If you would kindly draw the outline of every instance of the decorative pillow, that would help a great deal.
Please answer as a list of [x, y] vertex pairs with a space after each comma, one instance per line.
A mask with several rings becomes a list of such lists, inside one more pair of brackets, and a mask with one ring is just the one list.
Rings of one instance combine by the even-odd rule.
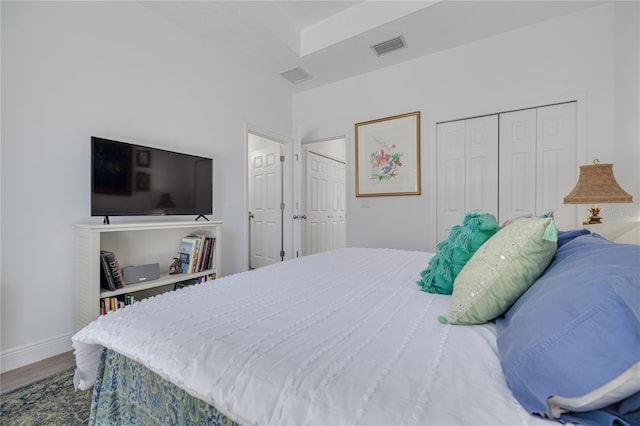
[[540, 218], [532, 217], [519, 219], [503, 228], [482, 245], [465, 266], [454, 282], [450, 322], [454, 324], [479, 324], [488, 322], [505, 312], [533, 283], [542, 273], [551, 261], [556, 251], [557, 231], [552, 218]]
[[529, 412], [566, 421], [590, 424], [613, 424], [615, 419], [624, 424], [635, 424], [640, 418], [640, 284], [640, 246], [614, 243], [592, 234], [577, 237], [559, 248], [552, 263], [538, 280], [511, 308], [503, 317], [496, 320], [498, 349], [505, 377], [514, 395]]
[[583, 228], [581, 229], [572, 230], [566, 231], [558, 231], [558, 236], [557, 247], [558, 249], [565, 244], [580, 236], [592, 233], [588, 230]]
[[431, 258], [427, 268], [421, 272], [421, 279], [418, 283], [424, 291], [432, 293], [448, 294], [452, 293], [454, 280], [467, 262], [483, 243], [498, 231], [498, 224], [496, 218], [490, 213], [467, 213], [462, 225], [456, 225], [451, 229], [448, 239], [441, 242], [436, 246], [437, 254]]

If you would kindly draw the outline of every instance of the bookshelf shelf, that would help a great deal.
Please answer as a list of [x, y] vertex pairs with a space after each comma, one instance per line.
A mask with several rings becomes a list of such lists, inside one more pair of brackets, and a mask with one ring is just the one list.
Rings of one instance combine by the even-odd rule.
[[212, 269], [191, 274], [182, 274], [170, 275], [167, 273], [161, 274], [159, 279], [151, 281], [140, 283], [129, 284], [122, 288], [112, 291], [101, 289], [100, 294], [100, 298], [116, 296], [118, 295], [137, 292], [167, 285], [174, 284], [177, 282], [184, 281], [195, 278], [216, 273], [216, 269]]
[[[100, 315], [100, 298], [134, 293], [155, 290], [162, 292], [162, 287], [168, 287], [175, 283], [206, 275], [216, 274], [221, 277], [221, 240], [222, 222], [218, 221], [203, 222], [187, 221], [177, 222], [119, 223], [106, 225], [98, 224], [75, 224], [75, 327], [76, 331], [95, 319]], [[208, 270], [190, 274], [168, 274], [169, 267], [173, 259], [177, 255], [182, 237], [190, 233], [205, 234], [216, 238], [214, 256], [216, 267]], [[159, 262], [160, 268], [160, 279], [127, 285], [114, 291], [109, 291], [100, 287], [100, 250], [108, 250], [115, 253], [121, 267]]]

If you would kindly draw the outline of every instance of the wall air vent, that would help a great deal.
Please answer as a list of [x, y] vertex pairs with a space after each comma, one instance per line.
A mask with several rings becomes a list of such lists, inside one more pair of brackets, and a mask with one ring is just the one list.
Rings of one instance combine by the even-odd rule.
[[392, 39], [371, 46], [378, 56], [389, 53], [396, 50], [407, 47], [405, 42], [403, 36], [399, 36]]
[[305, 72], [305, 71], [298, 67], [297, 67], [279, 74], [283, 77], [292, 83], [296, 84], [311, 78], [311, 76]]

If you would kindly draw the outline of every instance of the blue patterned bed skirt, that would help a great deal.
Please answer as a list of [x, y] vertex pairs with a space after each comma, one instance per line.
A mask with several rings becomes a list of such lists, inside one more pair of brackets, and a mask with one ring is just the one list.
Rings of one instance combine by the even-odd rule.
[[206, 425], [239, 426], [211, 405], [190, 395], [180, 388], [159, 376], [140, 364], [113, 351], [105, 349], [102, 354], [94, 387], [89, 425]]

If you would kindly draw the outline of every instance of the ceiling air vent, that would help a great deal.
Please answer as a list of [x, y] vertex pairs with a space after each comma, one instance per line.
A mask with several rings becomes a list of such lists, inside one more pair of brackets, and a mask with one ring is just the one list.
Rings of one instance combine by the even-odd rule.
[[280, 75], [289, 81], [294, 84], [307, 80], [311, 78], [311, 76], [301, 69], [302, 68], [297, 67], [282, 73]]
[[378, 56], [389, 53], [396, 50], [407, 47], [403, 37], [399, 36], [392, 39], [371, 46]]

